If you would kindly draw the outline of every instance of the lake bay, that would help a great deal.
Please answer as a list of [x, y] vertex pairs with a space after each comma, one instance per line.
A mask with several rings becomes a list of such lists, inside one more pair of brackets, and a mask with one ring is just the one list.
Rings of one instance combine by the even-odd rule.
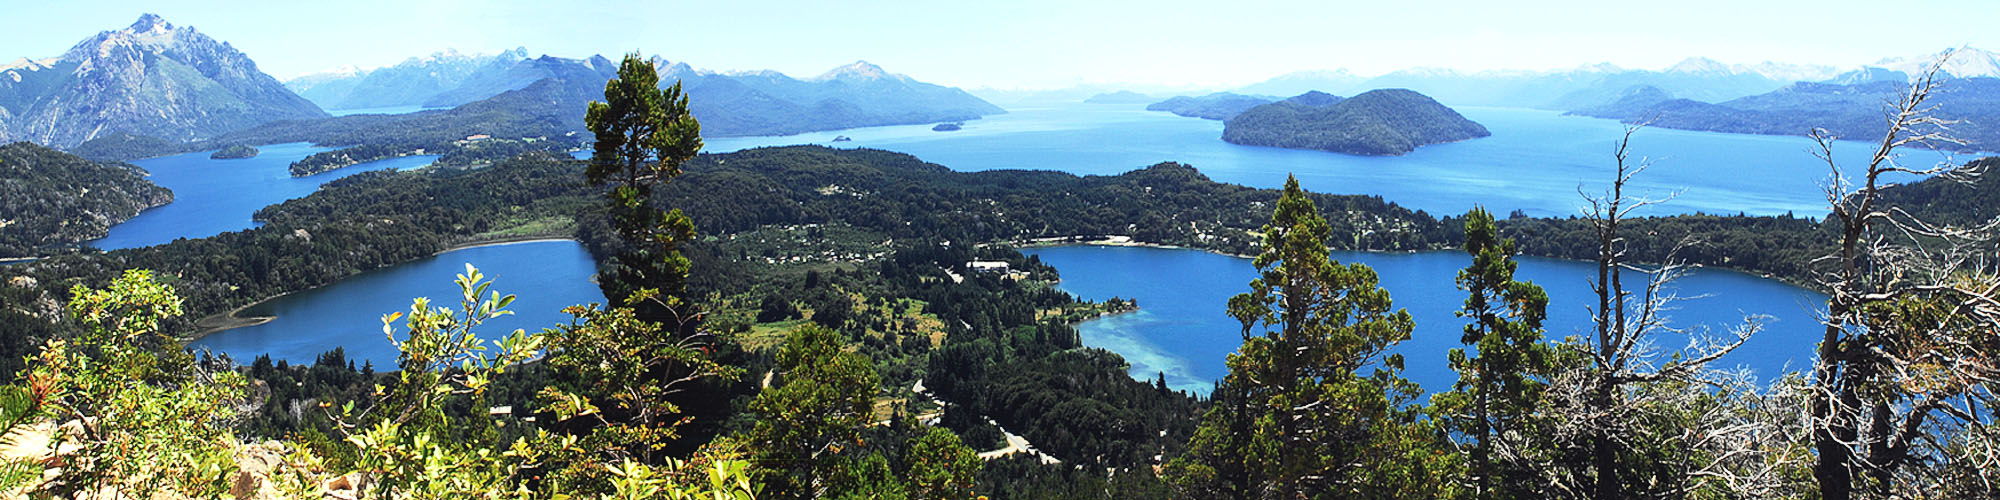
[[[1115, 296], [1138, 300], [1139, 311], [1084, 322], [1078, 326], [1085, 345], [1108, 349], [1128, 359], [1133, 377], [1147, 381], [1164, 372], [1171, 388], [1205, 393], [1228, 372], [1223, 361], [1243, 343], [1241, 324], [1225, 313], [1228, 297], [1245, 292], [1256, 274], [1250, 260], [1194, 250], [1111, 246], [1062, 246], [1023, 250], [1058, 269], [1063, 279], [1060, 288], [1086, 300], [1101, 301]], [[1768, 315], [1763, 330], [1736, 351], [1720, 359], [1718, 367], [1747, 367], [1766, 382], [1787, 371], [1808, 368], [1821, 328], [1813, 312], [1824, 309], [1825, 296], [1776, 281], [1731, 271], [1699, 268], [1673, 284], [1671, 289], [1687, 299], [1671, 314], [1673, 327], [1708, 328], [1710, 335], [1725, 335], [1748, 315]], [[1455, 288], [1454, 275], [1471, 261], [1462, 251], [1409, 253], [1334, 252], [1333, 258], [1345, 263], [1360, 262], [1373, 268], [1397, 307], [1408, 310], [1416, 322], [1412, 338], [1395, 349], [1406, 357], [1406, 376], [1431, 392], [1448, 391], [1457, 378], [1445, 360], [1449, 349], [1459, 348], [1464, 320], [1453, 315], [1462, 307], [1467, 294]], [[1550, 297], [1545, 336], [1552, 340], [1584, 333], [1592, 324], [1587, 307], [1596, 303], [1585, 279], [1596, 276], [1593, 262], [1522, 257], [1516, 278], [1542, 285]], [[1661, 348], [1679, 348], [1688, 341], [1686, 335], [1659, 338]]]

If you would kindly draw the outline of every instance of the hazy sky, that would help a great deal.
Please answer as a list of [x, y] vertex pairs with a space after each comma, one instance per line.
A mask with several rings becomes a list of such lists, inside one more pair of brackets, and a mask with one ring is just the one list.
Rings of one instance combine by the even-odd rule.
[[486, 53], [525, 45], [531, 53], [573, 57], [641, 50], [708, 70], [772, 69], [808, 77], [861, 58], [933, 83], [970, 87], [1028, 88], [1116, 82], [1218, 87], [1247, 84], [1290, 71], [1343, 68], [1367, 75], [1413, 66], [1483, 69], [1551, 69], [1605, 61], [1628, 67], [1660, 69], [1688, 56], [1708, 56], [1727, 63], [1774, 61], [1848, 66], [1964, 45], [2000, 50], [1999, 0], [1818, 0], [1518, 1], [1470, 0], [1282, 1], [1207, 0], [1199, 1], [789, 1], [721, 0], [699, 2], [334, 0], [322, 1], [90, 1], [0, 0], [6, 18], [0, 58], [55, 56], [94, 32], [127, 26], [143, 12], [156, 12], [178, 26], [192, 26], [249, 54], [267, 72], [282, 79], [349, 64], [372, 68], [448, 48]]

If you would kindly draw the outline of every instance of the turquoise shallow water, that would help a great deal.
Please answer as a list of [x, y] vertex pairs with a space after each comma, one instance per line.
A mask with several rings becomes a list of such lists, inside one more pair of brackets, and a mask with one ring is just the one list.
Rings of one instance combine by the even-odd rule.
[[[1249, 260], [1192, 250], [1133, 247], [1069, 246], [1026, 250], [1061, 271], [1062, 289], [1085, 299], [1137, 298], [1140, 311], [1086, 322], [1078, 326], [1085, 344], [1118, 352], [1132, 364], [1132, 376], [1146, 381], [1164, 372], [1171, 387], [1204, 393], [1227, 372], [1223, 361], [1242, 344], [1241, 325], [1225, 314], [1228, 297], [1245, 292], [1256, 273]], [[1814, 311], [1822, 310], [1825, 296], [1775, 281], [1730, 271], [1699, 269], [1674, 284], [1673, 290], [1687, 299], [1672, 313], [1673, 325], [1724, 334], [1747, 314], [1770, 315], [1763, 330], [1739, 350], [1719, 360], [1723, 368], [1748, 367], [1763, 381], [1809, 365], [1819, 329]], [[1446, 363], [1446, 352], [1459, 346], [1463, 320], [1454, 316], [1467, 295], [1455, 288], [1454, 275], [1471, 261], [1461, 252], [1386, 253], [1335, 252], [1335, 260], [1364, 263], [1374, 268], [1397, 306], [1411, 312], [1417, 324], [1411, 339], [1396, 349], [1406, 357], [1407, 377], [1433, 392], [1448, 389], [1457, 378]], [[1585, 278], [1595, 276], [1595, 266], [1587, 262], [1523, 257], [1517, 276], [1543, 286], [1551, 298], [1546, 326], [1550, 339], [1581, 333], [1592, 324], [1587, 307], [1595, 303]], [[1680, 347], [1688, 337], [1663, 337], [1661, 347]]]

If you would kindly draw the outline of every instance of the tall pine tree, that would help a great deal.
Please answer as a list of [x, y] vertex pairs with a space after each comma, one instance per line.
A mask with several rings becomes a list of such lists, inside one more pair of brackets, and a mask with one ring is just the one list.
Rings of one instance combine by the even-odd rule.
[[1403, 358], [1387, 351], [1410, 336], [1414, 324], [1407, 312], [1393, 309], [1390, 298], [1368, 266], [1332, 261], [1326, 243], [1333, 230], [1295, 180], [1290, 179], [1268, 225], [1264, 226], [1265, 250], [1254, 262], [1261, 276], [1250, 283], [1251, 291], [1230, 299], [1228, 312], [1242, 323], [1245, 343], [1227, 362], [1231, 371], [1216, 389], [1215, 400], [1186, 453], [1169, 466], [1171, 479], [1186, 497], [1219, 498], [1435, 498], [1451, 494], [1457, 485], [1437, 480], [1457, 468], [1456, 455], [1445, 452], [1442, 434], [1414, 402], [1422, 391], [1400, 375]]
[[1460, 374], [1453, 391], [1436, 396], [1436, 409], [1465, 445], [1474, 498], [1485, 499], [1541, 498], [1531, 465], [1512, 463], [1505, 457], [1495, 458], [1496, 440], [1528, 434], [1532, 416], [1555, 354], [1543, 340], [1543, 324], [1548, 298], [1541, 286], [1516, 280], [1515, 241], [1498, 237], [1494, 215], [1482, 208], [1475, 208], [1465, 216], [1465, 251], [1473, 257], [1471, 265], [1457, 273], [1457, 287], [1470, 293], [1458, 315], [1470, 320], [1463, 330], [1462, 342], [1475, 350], [1453, 349], [1449, 355], [1450, 366]]

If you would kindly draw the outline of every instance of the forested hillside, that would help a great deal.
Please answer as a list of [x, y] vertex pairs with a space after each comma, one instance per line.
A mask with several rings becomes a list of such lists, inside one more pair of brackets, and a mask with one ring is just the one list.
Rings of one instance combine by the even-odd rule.
[[104, 236], [111, 226], [137, 215], [143, 210], [172, 202], [174, 193], [146, 180], [144, 171], [129, 165], [96, 163], [26, 142], [0, 145], [0, 215], [0, 254], [0, 258], [27, 257], [65, 251], [67, 247]]
[[1401, 89], [1369, 91], [1346, 99], [1315, 92], [1249, 109], [1227, 120], [1222, 139], [1237, 144], [1320, 150], [1359, 155], [1401, 155], [1425, 145], [1491, 136], [1486, 129], [1424, 95]]

